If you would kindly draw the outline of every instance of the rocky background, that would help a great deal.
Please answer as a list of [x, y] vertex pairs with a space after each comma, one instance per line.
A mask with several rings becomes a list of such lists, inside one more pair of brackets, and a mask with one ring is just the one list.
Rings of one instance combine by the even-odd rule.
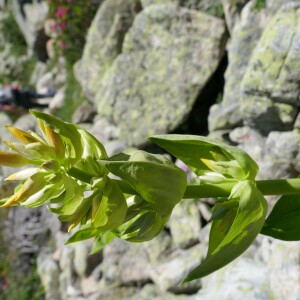
[[[98, 7], [89, 27], [81, 57], [72, 66], [71, 71], [81, 90], [67, 88], [68, 64], [63, 56], [57, 58], [53, 46], [57, 36], [51, 29], [53, 20], [48, 17], [49, 8], [46, 1], [0, 0], [0, 77], [26, 75], [29, 83], [41, 93], [54, 86], [58, 92], [50, 102], [48, 112], [82, 125], [104, 143], [109, 153], [114, 154], [129, 146], [153, 150], [147, 142], [147, 136], [162, 133], [189, 133], [207, 135], [243, 148], [260, 164], [260, 179], [294, 177], [300, 174], [300, 113], [300, 1], [278, 0], [223, 0], [219, 1], [201, 0], [112, 0], [94, 1]], [[144, 299], [202, 299], [300, 299], [300, 244], [296, 242], [287, 243], [260, 236], [244, 255], [228, 266], [208, 277], [188, 284], [179, 285], [181, 279], [205, 257], [207, 246], [212, 198], [201, 202], [190, 198], [176, 207], [165, 231], [153, 241], [141, 244], [114, 241], [100, 254], [89, 256], [90, 241], [64, 246], [67, 236], [64, 226], [44, 208], [36, 210], [11, 209], [5, 220], [4, 230], [9, 249], [17, 249], [18, 257], [13, 264], [17, 271], [27, 275], [32, 267], [31, 259], [36, 258], [38, 274], [44, 289], [44, 297], [49, 300]], [[13, 17], [22, 34], [27, 50], [23, 53], [13, 53], [14, 43], [6, 34], [5, 19]], [[24, 112], [19, 118], [1, 112], [0, 125], [11, 124], [24, 130], [33, 129], [37, 126], [31, 116]], [[8, 194], [13, 187], [2, 184], [1, 194]], [[6, 129], [0, 128], [1, 140], [8, 139]], [[0, 176], [5, 177], [9, 171], [2, 167]], [[28, 65], [34, 65], [27, 75]], [[67, 102], [71, 94], [73, 102]]]

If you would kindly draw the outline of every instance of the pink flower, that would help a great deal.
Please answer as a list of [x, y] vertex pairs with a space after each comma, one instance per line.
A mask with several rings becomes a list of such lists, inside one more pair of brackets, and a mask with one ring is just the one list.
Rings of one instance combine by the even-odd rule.
[[61, 49], [65, 49], [67, 45], [66, 45], [65, 41], [60, 41], [60, 47]]
[[55, 32], [57, 31], [57, 24], [55, 21], [52, 26], [52, 31]]
[[66, 21], [62, 21], [60, 24], [60, 28], [63, 30], [66, 28], [67, 24], [67, 22]]
[[8, 288], [9, 284], [8, 278], [7, 280], [6, 278], [2, 284], [1, 288], [4, 290], [4, 289]]
[[68, 10], [68, 8], [64, 7], [59, 7], [56, 12], [55, 16], [58, 18], [60, 18], [67, 14]]

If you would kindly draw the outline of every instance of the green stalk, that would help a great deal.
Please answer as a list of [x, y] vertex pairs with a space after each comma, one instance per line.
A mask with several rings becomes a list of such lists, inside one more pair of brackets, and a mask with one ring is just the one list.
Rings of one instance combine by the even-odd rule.
[[[236, 182], [229, 182], [225, 183], [215, 184], [210, 184], [206, 183], [201, 185], [188, 185], [184, 194], [183, 199], [196, 198], [205, 198], [228, 197], [230, 194], [232, 189]], [[291, 179], [264, 180], [255, 181], [258, 188], [261, 191], [263, 195], [272, 195], [295, 194], [300, 194], [300, 178], [295, 178]], [[124, 181], [119, 180], [115, 180], [115, 181], [123, 192], [129, 194], [135, 195], [137, 193], [130, 184]]]
[[[292, 179], [287, 179], [265, 180], [261, 180], [255, 181], [257, 187], [263, 195], [272, 195], [295, 194], [300, 194], [300, 178], [294, 178]], [[233, 182], [226, 183], [214, 184], [208, 184], [208, 183], [200, 185], [188, 185], [183, 198], [186, 199], [191, 198], [228, 197], [233, 187], [237, 183]]]

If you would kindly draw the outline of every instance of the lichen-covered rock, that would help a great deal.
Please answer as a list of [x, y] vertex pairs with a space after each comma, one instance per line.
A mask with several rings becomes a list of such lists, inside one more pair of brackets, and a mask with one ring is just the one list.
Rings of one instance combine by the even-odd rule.
[[171, 217], [169, 221], [169, 225], [174, 245], [180, 248], [186, 248], [198, 243], [199, 241], [199, 234], [201, 226], [200, 221], [200, 216], [199, 212], [198, 207], [194, 199], [187, 199], [180, 202], [174, 209], [172, 213]]
[[240, 13], [242, 9], [249, 0], [221, 0], [221, 1], [223, 5], [226, 22], [228, 28], [231, 33], [232, 31], [235, 23], [239, 17]]
[[149, 260], [143, 244], [133, 244], [119, 240], [115, 240], [103, 250], [103, 255], [104, 259], [101, 265], [102, 275], [103, 273], [102, 281], [102, 285], [104, 289], [120, 285], [140, 285], [150, 280], [150, 269]]
[[48, 6], [47, 1], [41, 0], [43, 1], [34, 1], [30, 0], [25, 1], [11, 0], [12, 4], [13, 14], [15, 19], [18, 24], [21, 31], [25, 39], [30, 51], [32, 51], [35, 43], [40, 31], [43, 30], [44, 23], [48, 14], [49, 9]]
[[196, 11], [180, 8], [175, 5], [151, 5], [145, 9], [136, 17], [132, 27], [126, 35], [123, 46], [123, 53], [119, 55], [101, 82], [96, 98], [99, 114], [107, 118], [119, 127], [120, 131], [119, 138], [129, 145], [138, 145], [144, 142], [147, 136], [154, 134], [167, 132], [175, 128], [186, 118], [192, 107], [198, 94], [201, 90], [216, 68], [224, 52], [224, 38], [225, 32], [224, 21]]
[[143, 8], [147, 8], [145, 7], [155, 4], [159, 4], [174, 3], [177, 1], [175, 0], [141, 0], [142, 6]]
[[262, 97], [255, 95], [246, 95], [241, 106], [241, 116], [243, 117], [245, 125], [255, 128], [259, 131], [264, 135], [267, 135], [269, 132], [274, 131], [292, 130], [294, 125], [295, 119], [299, 109], [295, 106], [284, 103], [277, 103], [271, 100], [270, 98], [262, 96]]
[[74, 67], [75, 74], [83, 89], [88, 98], [92, 100], [97, 92], [99, 83], [101, 79], [116, 57], [122, 50], [122, 45], [125, 34], [131, 25], [135, 15], [139, 12], [141, 8], [139, 0], [106, 0], [101, 5], [96, 15], [88, 32], [87, 39], [84, 49], [83, 55], [80, 61]]
[[239, 258], [223, 268], [212, 274], [202, 279], [203, 286], [197, 295], [202, 300], [233, 299], [238, 299], [251, 300], [256, 299], [260, 300], [277, 299], [299, 299], [300, 291], [299, 279], [300, 273], [299, 267], [300, 259], [299, 242], [287, 242], [276, 240], [266, 236], [259, 235], [254, 244]]
[[300, 55], [298, 50], [300, 46], [300, 3], [297, 4], [284, 6], [274, 17], [268, 25], [263, 34], [260, 41], [253, 54], [246, 74], [243, 80], [243, 89], [244, 93], [253, 95], [266, 96], [274, 101], [293, 104], [299, 104], [299, 98], [300, 90], [299, 86], [300, 80], [299, 72], [300, 66]]
[[265, 149], [265, 154], [263, 162], [261, 166], [262, 171], [264, 171], [264, 177], [267, 179], [273, 178], [294, 177], [298, 176], [300, 172], [300, 151], [299, 147], [300, 141], [300, 134], [297, 129], [293, 131], [285, 132], [276, 132], [274, 131], [269, 134], [266, 140]]
[[160, 261], [159, 264], [152, 266], [151, 277], [152, 281], [156, 284], [161, 291], [170, 291], [174, 293], [195, 293], [201, 286], [201, 280], [199, 279], [195, 280], [191, 282], [179, 285], [183, 278], [193, 269], [198, 266], [203, 258], [203, 253], [198, 244], [186, 250], [178, 249], [174, 251], [168, 256], [164, 257], [164, 261]]
[[[242, 85], [244, 95], [241, 110], [246, 122], [256, 126], [264, 132], [267, 133], [272, 130], [280, 130], [278, 127], [282, 126], [282, 130], [292, 129], [294, 120], [298, 111], [300, 88], [300, 71], [300, 55], [298, 50], [300, 46], [300, 3], [291, 2], [284, 5], [272, 19], [265, 30], [255, 50], [249, 63], [249, 67], [244, 77]], [[263, 109], [257, 109], [249, 114], [249, 109], [255, 102], [257, 106], [263, 106]], [[274, 108], [279, 117], [273, 120]], [[261, 125], [261, 121], [269, 118], [270, 120]], [[282, 103], [287, 104], [282, 107]], [[287, 105], [291, 106], [288, 109]]]
[[61, 299], [59, 291], [59, 280], [58, 280], [60, 272], [58, 265], [51, 257], [50, 255], [49, 255], [42, 254], [38, 256], [37, 263], [37, 270], [42, 284], [44, 288], [45, 294], [45, 300], [59, 300]]
[[209, 130], [210, 132], [223, 129], [230, 129], [241, 125], [243, 121], [242, 115], [239, 112], [240, 105], [242, 98], [241, 81], [247, 70], [248, 65], [252, 52], [258, 41], [265, 25], [266, 14], [263, 10], [259, 12], [254, 9], [255, 3], [257, 1], [250, 1], [243, 9], [239, 19], [232, 30], [231, 38], [227, 46], [229, 63], [225, 75], [225, 84], [223, 98], [222, 102], [211, 107], [209, 118]]

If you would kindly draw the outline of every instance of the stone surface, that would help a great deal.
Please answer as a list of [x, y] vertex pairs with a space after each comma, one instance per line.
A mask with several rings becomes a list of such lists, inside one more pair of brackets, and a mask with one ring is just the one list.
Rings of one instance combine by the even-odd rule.
[[298, 111], [300, 89], [299, 80], [300, 58], [299, 53], [300, 17], [300, 3], [286, 3], [278, 12], [269, 23], [253, 53], [249, 66], [242, 83], [244, 95], [241, 110], [247, 124], [251, 124], [251, 126], [257, 126], [262, 132], [267, 133], [272, 130], [288, 130], [292, 129], [294, 120]]
[[72, 116], [72, 122], [77, 124], [82, 123], [92, 123], [93, 120], [96, 114], [95, 108], [93, 104], [89, 102], [86, 101], [78, 107], [75, 111]]
[[300, 251], [299, 242], [284, 242], [260, 235], [255, 243], [240, 257], [229, 265], [214, 273], [202, 279], [203, 286], [197, 295], [202, 300], [233, 299], [241, 299], [250, 300], [257, 299], [261, 300], [276, 299], [292, 299], [299, 300], [300, 290], [299, 280], [300, 276], [299, 263]]
[[132, 27], [126, 35], [123, 46], [123, 52], [117, 58], [101, 82], [96, 98], [99, 114], [106, 117], [111, 122], [119, 127], [120, 131], [119, 139], [130, 145], [138, 145], [144, 142], [147, 136], [158, 133], [168, 132], [180, 124], [186, 117], [190, 111], [198, 94], [214, 71], [223, 55], [225, 27], [223, 21], [199, 12], [177, 7], [173, 5], [151, 5], [145, 9], [136, 17]]
[[226, 22], [228, 30], [232, 33], [232, 31], [237, 20], [238, 20], [242, 9], [249, 0], [221, 0], [223, 6]]
[[49, 256], [45, 255], [39, 255], [37, 261], [37, 269], [40, 279], [45, 291], [45, 300], [60, 300], [59, 287], [59, 282], [58, 280], [60, 271], [58, 266], [56, 262]]
[[178, 204], [174, 209], [172, 213], [171, 217], [169, 221], [169, 225], [174, 245], [179, 248], [187, 248], [198, 243], [199, 241], [199, 234], [201, 226], [200, 221], [200, 216], [199, 212], [198, 207], [194, 199], [186, 199]]
[[291, 177], [296, 177], [300, 172], [300, 152], [299, 148], [300, 140], [300, 134], [297, 130], [287, 132], [271, 132], [268, 136], [266, 140], [264, 161], [261, 167], [263, 173], [266, 179], [274, 178]]
[[266, 16], [264, 11], [259, 12], [254, 9], [255, 1], [250, 1], [243, 9], [239, 19], [232, 30], [231, 38], [227, 46], [229, 63], [225, 75], [225, 85], [222, 103], [213, 105], [211, 108], [208, 121], [209, 121], [209, 132], [213, 131], [233, 128], [242, 124], [243, 120], [241, 113], [239, 111], [242, 98], [241, 80], [245, 75], [252, 52], [256, 45], [260, 37], [266, 22]]
[[[103, 280], [107, 286], [114, 285], [118, 284], [129, 285], [134, 283], [140, 285], [150, 280], [150, 269], [149, 260], [145, 248], [144, 244], [133, 244], [119, 240], [115, 240], [105, 248], [103, 253], [104, 259], [101, 267], [103, 275]], [[139, 258], [137, 261], [137, 257]]]
[[80, 61], [74, 67], [75, 74], [78, 80], [81, 84], [84, 92], [89, 99], [93, 100], [98, 90], [98, 86], [101, 79], [104, 75], [122, 49], [122, 45], [125, 34], [131, 25], [135, 14], [138, 13], [141, 8], [138, 0], [107, 0], [102, 3], [96, 15], [88, 32], [87, 39], [84, 49], [83, 55]]
[[12, 5], [14, 17], [18, 24], [21, 31], [22, 32], [30, 51], [32, 51], [35, 43], [40, 31], [43, 30], [44, 23], [46, 19], [49, 10], [47, 2], [43, 0], [41, 1], [31, 1], [33, 0], [26, 1], [12, 0]]
[[160, 261], [157, 265], [153, 266], [151, 273], [151, 277], [152, 281], [156, 284], [161, 291], [170, 291], [174, 293], [192, 293], [197, 291], [201, 286], [201, 280], [197, 280], [187, 283], [179, 285], [180, 283], [187, 274], [199, 264], [203, 258], [203, 254], [200, 247], [197, 245], [186, 250], [177, 249], [168, 256], [164, 257], [164, 261]]

